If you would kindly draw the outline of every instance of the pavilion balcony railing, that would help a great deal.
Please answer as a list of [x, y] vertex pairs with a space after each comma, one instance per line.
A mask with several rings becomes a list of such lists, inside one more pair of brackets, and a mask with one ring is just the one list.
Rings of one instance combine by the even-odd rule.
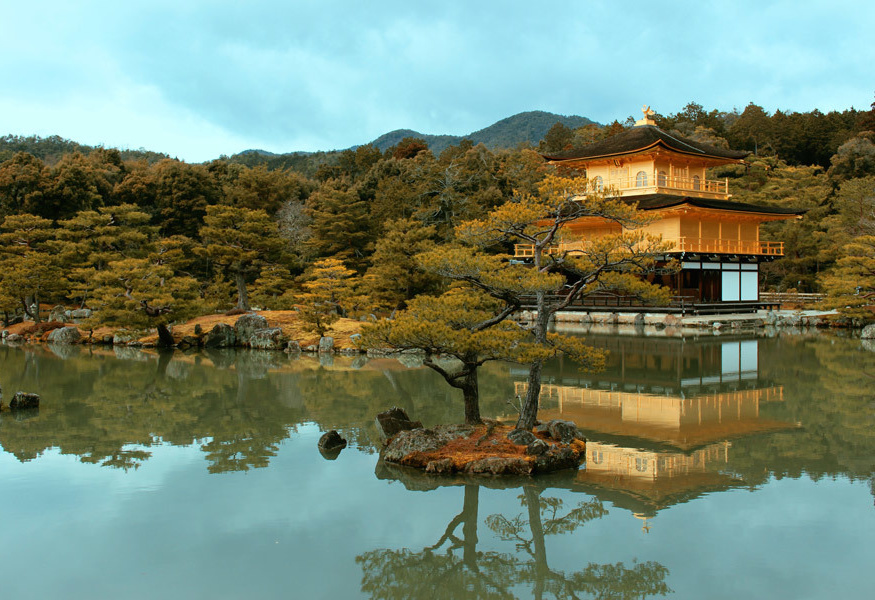
[[596, 178], [587, 181], [587, 191], [596, 192], [613, 190], [619, 192], [623, 195], [632, 195], [656, 193], [681, 193], [685, 195], [704, 197], [728, 197], [728, 178], [721, 180], [710, 180], [697, 177], [677, 176], [670, 176], [662, 172], [648, 172], [643, 175], [637, 175], [626, 177], [603, 180]]
[[741, 254], [750, 255], [783, 256], [783, 242], [752, 240], [742, 240], [722, 239], [682, 237], [673, 240], [662, 240], [672, 243], [676, 251], [694, 253]]
[[[783, 242], [752, 240], [742, 240], [681, 237], [675, 239], [663, 238], [663, 242], [671, 245], [669, 252], [703, 253], [714, 254], [735, 254], [769, 256], [783, 256]], [[583, 240], [567, 242], [561, 242], [547, 249], [547, 254], [558, 254], [567, 253], [572, 254], [585, 252], [588, 242]], [[520, 259], [534, 257], [534, 244], [516, 244], [514, 257]]]

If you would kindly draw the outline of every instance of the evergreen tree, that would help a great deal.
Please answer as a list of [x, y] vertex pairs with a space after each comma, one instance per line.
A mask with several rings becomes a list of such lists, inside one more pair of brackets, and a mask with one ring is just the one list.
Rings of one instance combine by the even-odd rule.
[[196, 315], [201, 307], [198, 282], [193, 278], [179, 274], [169, 265], [160, 261], [155, 253], [145, 258], [127, 258], [110, 262], [105, 269], [95, 273], [92, 279], [93, 290], [93, 323], [98, 324], [139, 328], [158, 327], [160, 345], [172, 345], [174, 341], [167, 326], [173, 321], [184, 321]]
[[348, 262], [350, 266], [364, 257], [370, 250], [374, 236], [369, 226], [368, 207], [353, 191], [340, 189], [335, 181], [324, 185], [310, 196], [308, 203], [311, 220], [310, 229], [311, 236], [307, 243], [318, 256], [335, 257]]
[[277, 260], [282, 243], [279, 237], [276, 223], [269, 217], [265, 211], [226, 206], [211, 206], [206, 209], [204, 224], [199, 233], [203, 244], [195, 249], [195, 253], [208, 259], [225, 270], [234, 280], [237, 292], [237, 308], [248, 310], [250, 306], [247, 291], [247, 279], [257, 274], [263, 265]]
[[157, 233], [157, 227], [149, 226], [150, 216], [134, 205], [123, 204], [110, 207], [102, 207], [97, 210], [81, 211], [70, 219], [60, 222], [55, 239], [49, 244], [57, 254], [67, 273], [71, 286], [70, 290], [73, 297], [78, 299], [83, 306], [87, 303], [91, 282], [95, 272], [105, 269], [110, 262], [128, 258], [145, 257]]
[[293, 278], [288, 268], [278, 264], [265, 264], [261, 269], [258, 278], [253, 282], [251, 298], [253, 302], [266, 309], [275, 310], [287, 309], [290, 305], [282, 296], [293, 284]]
[[404, 303], [419, 294], [436, 289], [438, 282], [437, 278], [421, 270], [415, 258], [419, 254], [434, 248], [434, 226], [423, 226], [421, 222], [410, 219], [400, 219], [387, 224], [385, 233], [377, 243], [375, 251], [371, 258], [372, 265], [365, 274], [363, 283], [365, 291], [376, 306], [390, 309], [403, 307]]
[[41, 321], [39, 311], [40, 301], [59, 296], [66, 290], [67, 284], [59, 264], [47, 246], [47, 242], [53, 235], [52, 222], [34, 215], [23, 214], [7, 216], [0, 225], [0, 293], [7, 301], [11, 298], [16, 298], [24, 313], [37, 323]]
[[37, 214], [42, 208], [47, 169], [42, 161], [27, 152], [18, 152], [10, 159], [0, 164], [0, 217], [25, 212]]

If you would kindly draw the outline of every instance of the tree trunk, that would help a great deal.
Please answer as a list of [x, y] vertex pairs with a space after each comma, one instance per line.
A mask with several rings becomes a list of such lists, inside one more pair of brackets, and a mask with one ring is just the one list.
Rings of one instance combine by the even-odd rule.
[[[534, 427], [539, 407], [539, 399], [541, 384], [541, 377], [543, 361], [538, 360], [531, 364], [529, 372], [527, 393], [516, 428], [528, 431]], [[546, 344], [551, 312], [547, 310], [545, 293], [539, 291], [536, 296], [537, 300], [537, 314], [533, 332], [536, 343]]]
[[175, 345], [175, 341], [168, 327], [164, 324], [157, 325], [158, 339], [158, 347], [171, 347]]
[[463, 392], [464, 398], [465, 423], [469, 425], [477, 425], [482, 423], [479, 407], [479, 390], [477, 372], [477, 368], [475, 367], [470, 370], [468, 375], [462, 381], [460, 386]]
[[237, 296], [238, 296], [236, 308], [244, 310], [248, 310], [250, 309], [245, 279], [244, 275], [242, 271], [235, 271], [235, 280], [237, 291]]
[[431, 357], [427, 357], [423, 364], [440, 374], [451, 387], [462, 390], [464, 399], [465, 423], [469, 425], [477, 425], [482, 424], [479, 407], [479, 389], [477, 371], [478, 367], [476, 354], [465, 355], [461, 370], [454, 373], [448, 371], [431, 361]]
[[541, 384], [542, 361], [539, 360], [531, 363], [527, 383], [527, 392], [516, 428], [528, 431], [530, 431], [534, 428], [539, 406], [539, 399]]
[[463, 364], [466, 375], [460, 379], [457, 385], [463, 392], [465, 413], [465, 423], [469, 425], [478, 425], [482, 423], [479, 405], [479, 393], [477, 353], [471, 353], [464, 356]]
[[31, 308], [32, 304], [28, 302], [29, 298], [21, 298], [22, 307], [24, 312], [25, 316], [29, 317], [33, 319], [34, 323], [39, 323], [39, 310], [33, 311]]

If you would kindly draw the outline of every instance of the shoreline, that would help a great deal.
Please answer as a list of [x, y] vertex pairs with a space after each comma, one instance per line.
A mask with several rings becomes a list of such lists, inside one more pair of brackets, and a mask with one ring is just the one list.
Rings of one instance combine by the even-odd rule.
[[[667, 335], [676, 335], [678, 331], [694, 331], [700, 333], [704, 330], [716, 331], [762, 329], [769, 327], [780, 329], [805, 329], [809, 328], [830, 329], [859, 329], [848, 320], [842, 320], [837, 311], [781, 309], [783, 310], [761, 310], [754, 313], [729, 313], [718, 315], [683, 315], [641, 312], [579, 311], [560, 311], [556, 313], [553, 323], [564, 330], [570, 326], [610, 328], [623, 327], [643, 330], [647, 328], [657, 331], [668, 331]], [[522, 311], [511, 317], [518, 322], [527, 323], [534, 319], [538, 311]]]
[[[679, 337], [752, 333], [771, 335], [778, 333], [799, 334], [806, 332], [835, 331], [860, 331], [858, 327], [839, 321], [837, 311], [795, 310], [778, 310], [753, 313], [694, 316], [679, 316], [670, 314], [560, 311], [552, 323], [554, 328], [567, 333], [633, 335], [661, 337]], [[355, 344], [362, 322], [344, 318], [323, 337], [300, 330], [295, 311], [253, 311], [242, 315], [204, 315], [171, 327], [175, 343], [171, 348], [181, 350], [211, 348], [256, 349], [309, 354], [336, 354], [377, 357], [412, 354], [384, 349], [361, 350]], [[123, 328], [82, 329], [82, 324], [53, 322], [54, 328], [29, 334], [20, 333], [35, 325], [31, 320], [0, 329], [0, 342], [14, 344], [66, 344], [70, 345], [145, 348], [158, 348], [158, 336], [154, 330], [134, 332]], [[63, 328], [76, 328], [79, 333], [75, 340], [59, 342], [49, 338], [51, 332]], [[261, 326], [241, 335], [237, 334], [238, 321], [245, 316], [249, 319], [263, 319]], [[530, 322], [536, 312], [522, 310], [510, 319], [522, 324]], [[209, 335], [215, 335], [217, 326], [225, 331], [225, 341], [219, 344], [208, 343]], [[273, 333], [266, 340], [253, 342], [251, 335], [256, 331]]]

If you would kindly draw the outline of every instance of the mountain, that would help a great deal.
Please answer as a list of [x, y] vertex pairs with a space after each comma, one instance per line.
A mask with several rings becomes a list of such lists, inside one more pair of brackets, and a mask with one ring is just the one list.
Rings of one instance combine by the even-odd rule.
[[400, 129], [384, 134], [370, 143], [383, 151], [407, 137], [420, 138], [427, 142], [433, 153], [437, 155], [450, 145], [456, 145], [464, 139], [469, 139], [475, 144], [482, 143], [491, 149], [513, 148], [522, 143], [537, 144], [555, 123], [559, 122], [572, 130], [595, 122], [585, 117], [560, 115], [543, 111], [527, 111], [501, 120], [487, 127], [463, 136], [425, 134], [407, 129]]
[[[91, 146], [78, 143], [56, 135], [47, 137], [33, 136], [19, 136], [10, 134], [0, 137], [0, 163], [8, 159], [18, 152], [27, 152], [40, 159], [50, 166], [58, 162], [64, 155], [79, 152], [86, 155], [103, 146]], [[162, 153], [152, 152], [141, 148], [136, 150], [119, 150], [120, 157], [124, 160], [145, 160], [151, 164], [170, 157]]]
[[[521, 143], [537, 144], [555, 123], [559, 122], [572, 129], [596, 122], [584, 117], [560, 115], [543, 111], [530, 111], [513, 115], [484, 128], [463, 136], [425, 134], [409, 129], [400, 129], [384, 134], [370, 143], [383, 151], [397, 144], [404, 138], [413, 137], [425, 140], [434, 154], [438, 155], [449, 146], [458, 144], [466, 138], [475, 144], [482, 143], [492, 150], [517, 147]], [[0, 162], [9, 158], [16, 152], [27, 151], [51, 165], [65, 154], [76, 151], [88, 154], [97, 147], [84, 145], [55, 136], [48, 137], [7, 135], [0, 138]], [[226, 158], [234, 162], [250, 166], [265, 164], [270, 168], [290, 168], [311, 176], [319, 166], [329, 161], [341, 151], [301, 152], [276, 153], [259, 149], [249, 149]], [[122, 160], [137, 159], [152, 163], [169, 157], [165, 154], [139, 150], [120, 150]]]

